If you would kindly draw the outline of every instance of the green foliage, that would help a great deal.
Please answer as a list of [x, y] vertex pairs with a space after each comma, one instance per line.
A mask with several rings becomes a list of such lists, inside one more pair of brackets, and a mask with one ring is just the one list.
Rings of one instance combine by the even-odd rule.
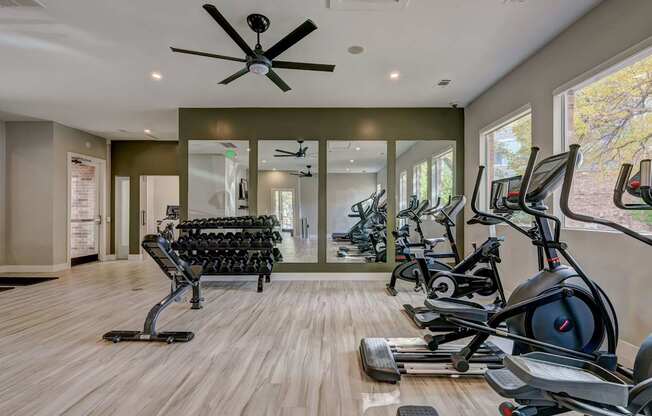
[[500, 172], [495, 172], [494, 178], [497, 179], [521, 174], [526, 166], [529, 156], [532, 143], [532, 134], [531, 130], [532, 124], [531, 115], [527, 115], [518, 119], [494, 133], [494, 137], [499, 136], [510, 136], [514, 139], [516, 144], [514, 145], [506, 141], [496, 140], [494, 152], [501, 155], [507, 162], [507, 170]]
[[648, 225], [652, 225], [652, 212], [650, 211], [632, 211], [631, 213], [630, 211], [631, 218], [637, 221], [644, 223]]
[[570, 129], [574, 135], [572, 142], [581, 144], [586, 161], [594, 165], [607, 163], [611, 170], [616, 169], [622, 162], [639, 160], [647, 153], [649, 143], [652, 138], [652, 56], [651, 56], [566, 95], [572, 124]]

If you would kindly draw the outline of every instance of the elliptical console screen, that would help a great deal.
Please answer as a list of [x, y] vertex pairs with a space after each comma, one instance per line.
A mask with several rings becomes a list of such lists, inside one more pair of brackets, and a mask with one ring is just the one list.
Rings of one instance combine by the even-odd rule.
[[538, 163], [534, 169], [530, 185], [530, 189], [526, 197], [527, 202], [538, 202], [544, 200], [556, 186], [560, 184], [563, 178], [566, 168], [566, 164], [568, 160], [569, 152], [559, 154], [549, 157]]

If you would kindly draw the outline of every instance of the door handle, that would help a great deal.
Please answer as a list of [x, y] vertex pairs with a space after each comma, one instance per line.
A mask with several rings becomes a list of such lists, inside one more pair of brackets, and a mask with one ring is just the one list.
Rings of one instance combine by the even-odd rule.
[[145, 210], [141, 210], [141, 225], [144, 226], [147, 224], [146, 221], [146, 212]]

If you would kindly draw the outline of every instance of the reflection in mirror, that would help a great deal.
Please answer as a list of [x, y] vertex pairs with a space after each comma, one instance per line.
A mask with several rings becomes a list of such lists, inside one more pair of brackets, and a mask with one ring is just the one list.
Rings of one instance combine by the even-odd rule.
[[397, 214], [396, 227], [396, 262], [402, 262], [411, 257], [418, 251], [425, 251], [430, 266], [434, 267], [437, 262], [454, 264], [460, 261], [455, 242], [454, 230], [457, 215], [462, 211], [465, 201], [464, 196], [454, 196], [455, 172], [455, 141], [414, 140], [414, 141], [396, 141], [396, 210]]
[[248, 141], [209, 140], [190, 140], [188, 144], [188, 219], [249, 215], [248, 203], [249, 147]]
[[258, 140], [258, 214], [275, 215], [279, 218], [283, 240], [279, 246], [285, 262], [294, 263], [316, 263], [318, 259], [318, 141], [304, 141], [300, 142], [287, 140]]
[[386, 262], [386, 215], [387, 143], [383, 141], [356, 141], [330, 140], [327, 144], [328, 149], [327, 162], [327, 223], [328, 241], [327, 262], [363, 263], [368, 262]]

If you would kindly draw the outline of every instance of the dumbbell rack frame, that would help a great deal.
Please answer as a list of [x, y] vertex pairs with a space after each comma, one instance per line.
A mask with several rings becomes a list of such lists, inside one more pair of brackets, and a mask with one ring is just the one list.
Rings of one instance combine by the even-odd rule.
[[[200, 234], [202, 230], [232, 230], [236, 229], [244, 231], [247, 230], [267, 230], [271, 231], [278, 226], [278, 222], [273, 225], [258, 226], [235, 225], [213, 226], [182, 226], [180, 223], [177, 227], [180, 231], [188, 233], [187, 235], [191, 235]], [[257, 283], [257, 293], [263, 293], [263, 279], [265, 283], [271, 283], [271, 275], [272, 271], [268, 273], [240, 272], [219, 272], [203, 273], [207, 276], [258, 276]], [[238, 247], [233, 246], [225, 247], [220, 247], [214, 250], [212, 249], [209, 251], [218, 251], [216, 252], [231, 250], [246, 250], [250, 252], [255, 251], [262, 252], [260, 251], [270, 250], [276, 246], [276, 242], [274, 242], [271, 248], [266, 248]], [[274, 264], [272, 262], [272, 269]]]

